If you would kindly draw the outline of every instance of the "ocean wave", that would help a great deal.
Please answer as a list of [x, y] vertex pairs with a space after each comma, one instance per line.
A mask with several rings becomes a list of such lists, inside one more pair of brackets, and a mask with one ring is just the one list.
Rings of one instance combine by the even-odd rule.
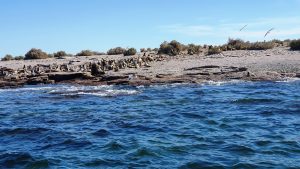
[[[154, 84], [149, 86], [150, 88], [154, 88], [157, 89], [157, 88], [159, 89], [172, 88], [183, 86], [190, 86], [193, 84], [187, 83], [172, 83], [170, 84]], [[140, 86], [139, 88], [144, 88], [144, 86]]]
[[202, 85], [212, 85], [219, 86], [227, 84], [236, 84], [245, 82], [247, 81], [241, 80], [231, 80], [227, 81], [207, 81]]
[[111, 134], [108, 130], [102, 129], [100, 129], [92, 133], [92, 135], [100, 137], [105, 137]]
[[121, 143], [117, 141], [111, 141], [105, 145], [104, 148], [111, 151], [121, 150], [125, 148], [125, 146]]
[[47, 85], [43, 86], [33, 86], [35, 87], [29, 86], [25, 86], [21, 88], [2, 89], [0, 89], [0, 91], [7, 92], [20, 92], [37, 91], [48, 91], [48, 93], [52, 93], [64, 91], [70, 91], [87, 90], [95, 90], [110, 89], [114, 87], [115, 86], [109, 85], [91, 86], [82, 86], [60, 85]]
[[39, 134], [49, 131], [49, 129], [43, 128], [16, 128], [12, 129], [1, 129], [0, 132], [0, 136], [9, 136], [22, 135]]
[[18, 153], [19, 152], [12, 152], [14, 153], [10, 153], [0, 154], [0, 167], [3, 168], [47, 168], [50, 166], [51, 162], [50, 162], [46, 159], [43, 158], [41, 159], [36, 158], [31, 155], [32, 154], [22, 152]]
[[230, 151], [231, 153], [247, 155], [255, 154], [256, 153], [255, 149], [252, 149], [252, 148], [245, 145], [232, 144], [230, 145], [226, 145], [224, 148], [225, 151]]
[[238, 104], [259, 104], [274, 103], [282, 101], [278, 99], [264, 98], [242, 98], [240, 99], [232, 100], [231, 103]]
[[82, 166], [85, 168], [88, 167], [100, 167], [102, 166], [103, 168], [107, 168], [107, 166], [112, 167], [110, 168], [114, 168], [116, 167], [121, 168], [119, 167], [126, 164], [120, 160], [112, 159], [93, 159], [87, 162], [83, 162]]
[[50, 86], [46, 86], [34, 87], [26, 87], [26, 86], [22, 88], [16, 88], [4, 89], [0, 89], [0, 92], [24, 92], [33, 91], [37, 91], [50, 90], [54, 88], [55, 87]]
[[140, 147], [142, 148], [139, 148], [128, 154], [131, 157], [136, 158], [140, 159], [138, 158], [149, 157], [159, 157], [160, 155], [153, 150], [145, 147]]
[[130, 89], [119, 89], [114, 86], [104, 85], [100, 85], [102, 86], [65, 86], [59, 87], [49, 91], [48, 94], [55, 94], [65, 96], [74, 96], [87, 95], [104, 97], [121, 96], [132, 95], [137, 94], [140, 92], [138, 90]]
[[58, 94], [68, 92], [86, 91], [93, 91], [104, 90], [111, 89], [114, 87], [112, 86], [106, 85], [103, 85], [99, 86], [56, 86], [49, 91], [48, 93], [51, 94]]
[[72, 92], [60, 93], [60, 95], [65, 96], [70, 96], [87, 95], [96, 96], [105, 97], [122, 96], [138, 94], [139, 92], [135, 90], [105, 90], [101, 91], [78, 91], [78, 92], [76, 91]]
[[115, 86], [111, 85], [91, 86], [79, 86], [59, 85], [53, 85], [51, 86], [46, 86], [28, 87], [12, 89], [0, 89], [0, 93], [5, 92], [14, 92], [18, 93], [35, 92], [39, 93], [41, 92], [55, 95], [68, 96], [76, 96], [87, 95], [103, 97], [123, 96], [139, 94], [141, 89], [135, 88], [128, 88], [128, 89]]
[[189, 162], [177, 168], [182, 169], [200, 168], [218, 168], [222, 169], [227, 167], [223, 165], [216, 162], [204, 161], [199, 161], [201, 160], [197, 161]]
[[300, 81], [300, 78], [285, 78], [285, 79], [278, 81], [274, 81], [277, 83], [288, 83]]
[[[68, 138], [64, 140], [52, 140], [48, 142], [43, 146], [41, 146], [40, 150], [49, 150], [50, 152], [50, 149], [67, 149], [72, 150], [76, 149], [85, 148], [93, 145], [93, 143], [89, 141], [84, 139]], [[50, 136], [49, 138], [51, 138]]]

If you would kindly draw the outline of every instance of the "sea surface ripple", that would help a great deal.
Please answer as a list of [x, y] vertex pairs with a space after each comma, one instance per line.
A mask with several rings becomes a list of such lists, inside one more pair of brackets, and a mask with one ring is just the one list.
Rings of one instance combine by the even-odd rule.
[[209, 83], [202, 85], [156, 85], [148, 87], [112, 86], [87, 86], [65, 85], [32, 86], [16, 89], [0, 89], [0, 169], [11, 168], [180, 168], [184, 169], [193, 168], [300, 168], [300, 81], [288, 82], [251, 82]]

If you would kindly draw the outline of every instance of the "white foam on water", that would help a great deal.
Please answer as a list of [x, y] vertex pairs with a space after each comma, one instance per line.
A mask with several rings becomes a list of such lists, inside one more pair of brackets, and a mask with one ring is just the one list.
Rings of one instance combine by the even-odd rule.
[[87, 95], [104, 97], [113, 96], [128, 95], [132, 95], [137, 94], [140, 92], [138, 90], [128, 89], [116, 89], [115, 86], [103, 85], [101, 86], [63, 86], [56, 88], [53, 89], [48, 92], [50, 94], [55, 94], [65, 96], [74, 96]]
[[227, 84], [233, 84], [242, 83], [246, 81], [240, 80], [231, 80], [229, 81], [207, 81], [202, 85], [212, 85], [219, 86]]
[[140, 93], [140, 91], [132, 89], [118, 89], [114, 86], [110, 85], [92, 86], [67, 86], [59, 85], [55, 86], [47, 86], [31, 87], [27, 87], [11, 89], [0, 89], [0, 93], [5, 92], [21, 92], [40, 91], [44, 91], [48, 93], [49, 94], [53, 94], [65, 96], [66, 96], [87, 95], [105, 97], [114, 96], [128, 95], [132, 95]]
[[289, 83], [293, 82], [300, 81], [300, 78], [286, 78], [286, 79], [279, 81], [275, 81], [278, 83]]
[[158, 84], [150, 85], [150, 87], [155, 88], [170, 88], [174, 87], [183, 86], [190, 85], [190, 83], [174, 83], [170, 84]]
[[130, 95], [134, 95], [139, 93], [139, 91], [135, 90], [128, 90], [122, 89], [124, 90], [120, 90], [114, 89], [116, 90], [107, 90], [91, 91], [93, 92], [89, 91], [81, 91], [69, 93], [63, 93], [59, 95], [66, 96], [70, 96], [87, 95], [96, 96], [105, 97], [122, 96]]
[[45, 87], [41, 86], [43, 87], [27, 87], [21, 88], [5, 89], [0, 89], [0, 92], [18, 92], [33, 91], [37, 91], [50, 90], [56, 87], [51, 87], [43, 86]]
[[99, 86], [58, 86], [54, 88], [48, 92], [49, 94], [64, 93], [68, 93], [68, 92], [70, 93], [80, 91], [90, 91], [105, 90], [113, 88], [113, 86], [103, 85]]

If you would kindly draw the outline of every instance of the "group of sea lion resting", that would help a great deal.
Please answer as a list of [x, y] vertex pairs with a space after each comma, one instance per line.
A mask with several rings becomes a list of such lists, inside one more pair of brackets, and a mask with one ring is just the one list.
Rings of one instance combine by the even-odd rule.
[[115, 71], [119, 71], [119, 69], [134, 68], [146, 67], [150, 67], [149, 63], [155, 61], [160, 61], [164, 60], [164, 57], [162, 56], [157, 56], [149, 55], [147, 56], [143, 55], [145, 56], [134, 58], [129, 58], [117, 60], [108, 60], [102, 59], [92, 63], [90, 62], [88, 66], [87, 65], [88, 71], [89, 73], [90, 71], [92, 75], [96, 76], [105, 74], [106, 71], [111, 71], [109, 70]]
[[150, 67], [150, 62], [159, 61], [165, 60], [166, 56], [156, 55], [150, 55], [152, 54], [144, 55], [143, 56], [133, 57], [116, 60], [114, 59], [92, 59], [92, 61], [81, 64], [75, 64], [77, 61], [73, 60], [68, 63], [60, 64], [55, 63], [46, 65], [47, 64], [38, 64], [33, 66], [31, 65], [28, 66], [24, 65], [23, 67], [16, 70], [4, 67], [0, 67], [0, 81], [13, 82], [28, 81], [31, 79], [38, 77], [44, 77], [51, 73], [60, 72], [74, 72], [83, 73], [90, 72], [92, 76], [100, 76], [104, 75], [108, 71], [118, 71], [121, 69], [131, 68]]

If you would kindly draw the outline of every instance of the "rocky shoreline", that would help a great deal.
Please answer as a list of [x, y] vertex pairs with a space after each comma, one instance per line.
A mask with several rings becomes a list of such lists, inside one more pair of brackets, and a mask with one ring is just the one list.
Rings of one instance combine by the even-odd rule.
[[202, 83], [208, 81], [246, 80], [247, 81], [271, 81], [284, 80], [288, 78], [300, 78], [300, 53], [291, 51], [283, 47], [264, 51], [230, 51], [215, 55], [208, 56], [202, 55], [182, 55], [176, 56], [158, 55], [154, 53], [141, 53], [133, 57], [111, 56], [75, 57], [60, 59], [32, 61], [27, 60], [21, 61], [0, 62], [0, 88], [21, 87], [27, 85], [68, 83], [84, 85], [134, 85], [132, 86], [142, 85], [180, 83]]

